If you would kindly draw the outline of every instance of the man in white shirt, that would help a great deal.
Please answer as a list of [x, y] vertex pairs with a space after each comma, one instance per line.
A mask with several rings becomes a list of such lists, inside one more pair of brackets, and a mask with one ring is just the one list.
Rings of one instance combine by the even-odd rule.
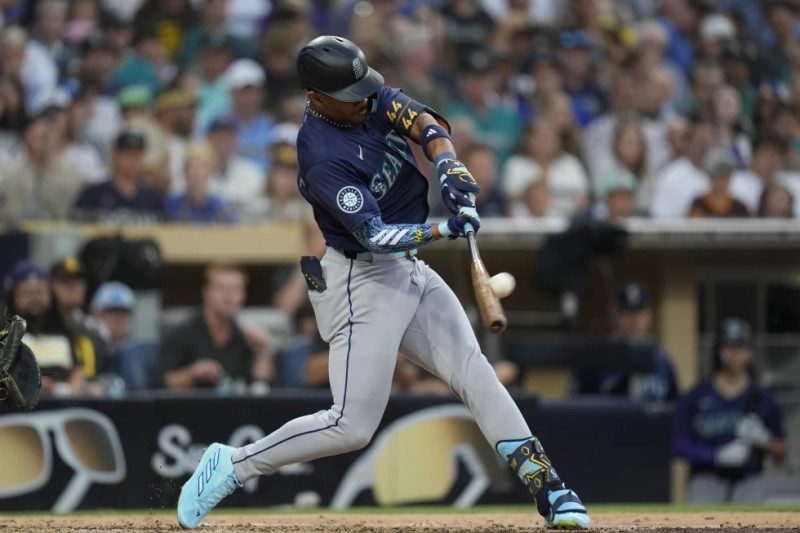
[[666, 165], [656, 179], [654, 187], [653, 202], [650, 210], [652, 218], [669, 219], [684, 218], [688, 216], [689, 210], [693, 199], [707, 192], [710, 185], [709, 177], [703, 169], [703, 161], [706, 154], [713, 146], [714, 142], [712, 129], [709, 123], [700, 121], [692, 124], [689, 131], [686, 150], [684, 156]]
[[[266, 185], [266, 179], [259, 167], [248, 159], [236, 153], [237, 141], [236, 122], [233, 117], [223, 116], [212, 122], [207, 135], [207, 140], [215, 152], [218, 163], [217, 169], [212, 176], [210, 191], [229, 203], [236, 212], [239, 219], [244, 218], [250, 208], [256, 204], [256, 200], [265, 195]], [[264, 150], [268, 149], [265, 145]]]

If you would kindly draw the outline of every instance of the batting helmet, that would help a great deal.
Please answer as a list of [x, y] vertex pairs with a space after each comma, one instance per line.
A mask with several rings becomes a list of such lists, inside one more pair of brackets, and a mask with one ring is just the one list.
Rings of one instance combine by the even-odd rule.
[[300, 50], [297, 60], [298, 76], [303, 87], [317, 91], [343, 102], [355, 102], [374, 95], [384, 83], [383, 76], [368, 66], [364, 53], [359, 47], [347, 39], [336, 36], [321, 36], [312, 40]]

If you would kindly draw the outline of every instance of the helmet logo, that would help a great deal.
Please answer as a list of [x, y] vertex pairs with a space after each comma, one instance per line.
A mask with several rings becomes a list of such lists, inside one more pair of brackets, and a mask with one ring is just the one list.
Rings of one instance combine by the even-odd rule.
[[354, 58], [352, 62], [352, 65], [353, 69], [356, 79], [360, 79], [363, 75], [364, 73], [364, 69], [362, 63], [359, 58]]

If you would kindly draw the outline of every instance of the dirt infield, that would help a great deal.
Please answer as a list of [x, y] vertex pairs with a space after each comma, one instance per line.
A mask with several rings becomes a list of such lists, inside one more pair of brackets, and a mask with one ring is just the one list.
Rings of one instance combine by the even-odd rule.
[[[475, 513], [411, 514], [344, 514], [319, 512], [319, 514], [249, 514], [245, 515], [223, 514], [209, 517], [198, 530], [203, 533], [326, 533], [393, 533], [410, 532], [439, 533], [496, 533], [534, 531], [544, 531], [541, 520], [533, 514]], [[767, 512], [615, 513], [607, 512], [593, 514], [593, 531], [640, 531], [688, 533], [707, 530], [746, 532], [765, 531], [800, 532], [800, 512]], [[181, 531], [172, 516], [157, 515], [81, 516], [28, 516], [0, 517], [0, 530], [4, 533], [32, 533], [47, 532], [70, 533], [123, 533], [138, 532], [153, 533]]]

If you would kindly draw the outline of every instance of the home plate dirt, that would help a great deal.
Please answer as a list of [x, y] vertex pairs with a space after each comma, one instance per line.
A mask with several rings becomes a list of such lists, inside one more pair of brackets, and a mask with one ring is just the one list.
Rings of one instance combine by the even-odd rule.
[[[208, 517], [198, 530], [202, 533], [314, 533], [318, 532], [391, 533], [411, 532], [438, 533], [491, 533], [544, 531], [541, 519], [533, 514], [476, 513], [412, 514], [344, 514], [319, 512], [319, 514], [253, 514], [239, 515], [222, 513]], [[708, 530], [746, 532], [765, 531], [800, 532], [800, 512], [764, 512], [616, 513], [597, 513], [593, 515], [592, 531], [640, 531], [689, 533]], [[38, 533], [42, 532], [75, 533], [112, 533], [181, 531], [173, 517], [162, 515], [142, 515], [99, 516], [26, 516], [0, 517], [0, 530], [4, 533]]]

